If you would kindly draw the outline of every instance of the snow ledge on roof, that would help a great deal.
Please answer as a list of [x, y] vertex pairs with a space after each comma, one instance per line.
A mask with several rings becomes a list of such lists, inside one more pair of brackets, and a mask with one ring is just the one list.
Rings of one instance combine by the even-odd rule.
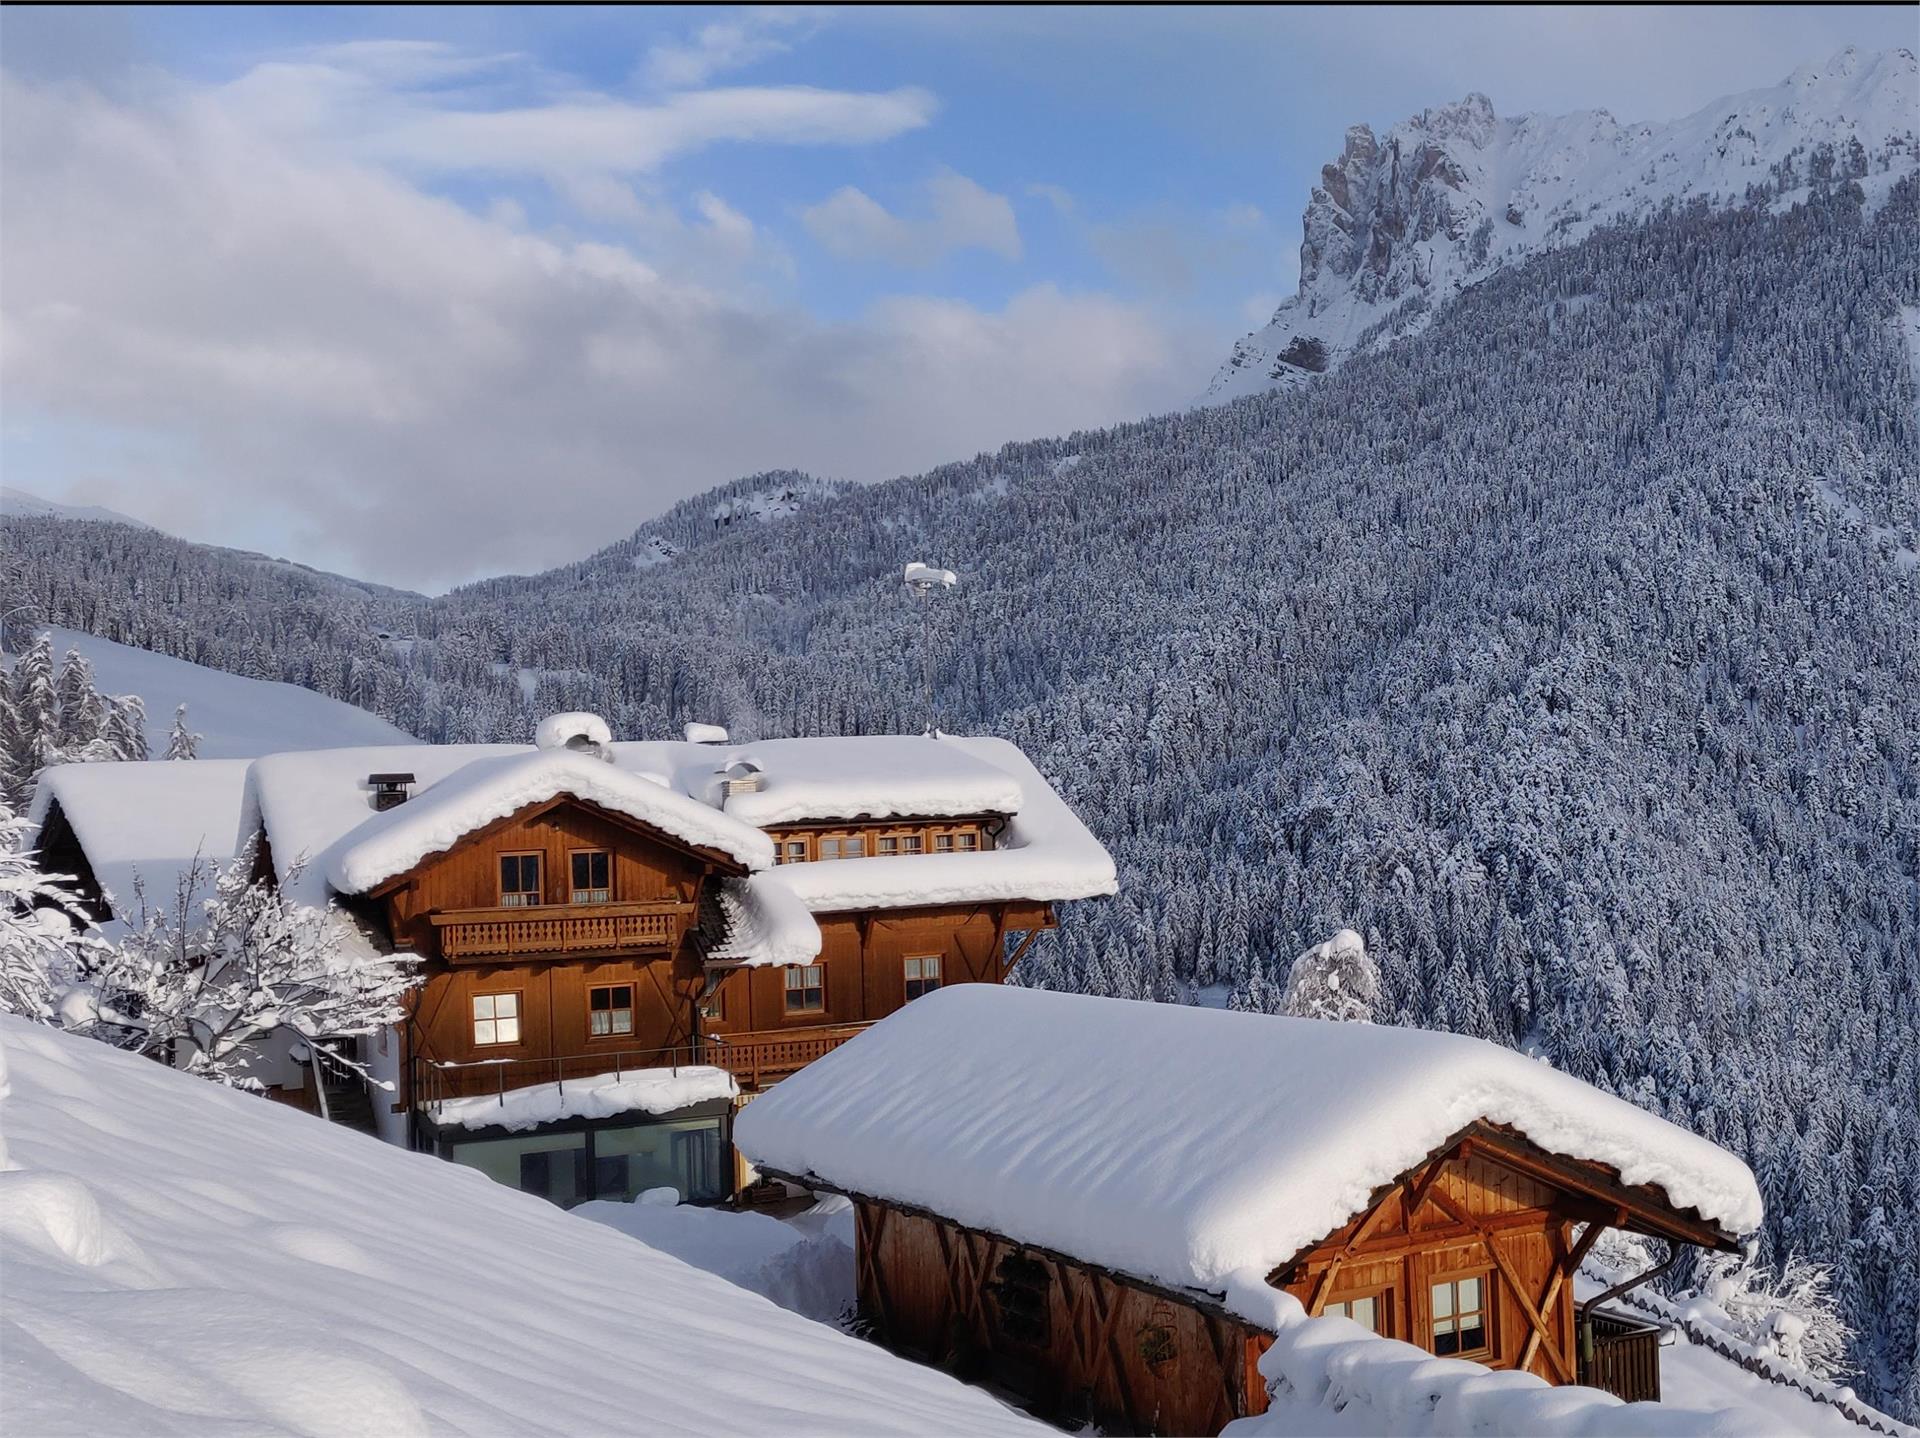
[[727, 937], [709, 952], [709, 962], [741, 966], [782, 966], [809, 963], [821, 953], [822, 937], [816, 920], [794, 892], [773, 872], [761, 872], [742, 879], [725, 879], [716, 892], [728, 925]]
[[728, 1071], [710, 1066], [681, 1066], [677, 1068], [632, 1068], [579, 1079], [567, 1079], [564, 1084], [548, 1083], [441, 1101], [431, 1106], [431, 1117], [441, 1126], [474, 1129], [501, 1127], [514, 1132], [569, 1118], [601, 1119], [636, 1112], [662, 1116], [702, 1102], [733, 1099], [739, 1091]]

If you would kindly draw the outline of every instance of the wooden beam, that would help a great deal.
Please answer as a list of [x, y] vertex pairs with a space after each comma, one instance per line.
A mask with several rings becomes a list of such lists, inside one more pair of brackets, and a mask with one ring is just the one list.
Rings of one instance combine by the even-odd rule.
[[[1540, 1310], [1550, 1317], [1563, 1287], [1571, 1276], [1576, 1274], [1580, 1263], [1600, 1236], [1611, 1225], [1598, 1221], [1588, 1223], [1581, 1237], [1560, 1264], [1556, 1266], [1540, 1303]], [[1547, 1336], [1537, 1327], [1529, 1336], [1517, 1365], [1520, 1371], [1526, 1371], [1538, 1347]]]
[[1321, 1307], [1336, 1275], [1345, 1262], [1356, 1253], [1360, 1245], [1387, 1210], [1387, 1206], [1401, 1191], [1396, 1188], [1381, 1194], [1356, 1226], [1349, 1240], [1334, 1257], [1317, 1282], [1307, 1306], [1308, 1316], [1319, 1316]]
[[[1443, 1191], [1433, 1191], [1431, 1200], [1458, 1222], [1482, 1231], [1482, 1241], [1490, 1257], [1512, 1291], [1538, 1337], [1543, 1339], [1550, 1336], [1547, 1322], [1527, 1292], [1523, 1280], [1501, 1249], [1494, 1233], [1484, 1229], [1480, 1222], [1457, 1204]], [[1574, 1376], [1557, 1347], [1549, 1345], [1547, 1351], [1550, 1360], [1564, 1382], [1572, 1382]]]

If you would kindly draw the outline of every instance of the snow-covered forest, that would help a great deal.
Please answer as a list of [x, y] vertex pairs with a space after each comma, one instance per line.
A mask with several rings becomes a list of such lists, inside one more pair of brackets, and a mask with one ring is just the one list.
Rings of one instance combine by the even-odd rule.
[[1789, 212], [1673, 210], [1506, 271], [1460, 297], [1424, 334], [1299, 390], [1093, 433], [1023, 444], [870, 489], [764, 474], [687, 503], [584, 563], [422, 600], [124, 526], [9, 517], [4, 609], [253, 677], [289, 680], [356, 703], [429, 740], [525, 739], [537, 715], [576, 707], [606, 714], [621, 737], [665, 736], [689, 719], [726, 723], [738, 737], [919, 728], [919, 618], [900, 593], [899, 564], [918, 558], [960, 570], [963, 586], [935, 602], [940, 723], [1015, 739], [1059, 785], [1122, 864], [1121, 897], [1076, 908], [1022, 966], [1033, 984], [1179, 1000], [1208, 985], [1278, 1009], [1293, 956], [1344, 926], [1359, 931], [1380, 969], [1379, 1019], [1457, 1029], [1525, 1047], [1737, 1150], [1759, 1173], [1769, 1212], [1763, 1260], [1832, 1263], [1861, 1396], [1911, 1420], [1920, 1406], [1920, 727], [1920, 411], [1904, 330], [1920, 307], [1920, 184], [1908, 177], [1873, 211], [1843, 182]]

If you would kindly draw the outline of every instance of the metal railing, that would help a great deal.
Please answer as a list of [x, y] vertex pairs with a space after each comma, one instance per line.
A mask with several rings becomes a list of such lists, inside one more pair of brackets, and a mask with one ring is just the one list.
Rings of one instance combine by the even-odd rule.
[[493, 1096], [503, 1108], [507, 1093], [552, 1084], [563, 1094], [568, 1083], [612, 1076], [617, 1083], [629, 1074], [652, 1070], [666, 1070], [672, 1073], [699, 1062], [689, 1046], [643, 1050], [607, 1051], [555, 1056], [458, 1061], [416, 1060], [416, 1104], [431, 1110], [450, 1100]]

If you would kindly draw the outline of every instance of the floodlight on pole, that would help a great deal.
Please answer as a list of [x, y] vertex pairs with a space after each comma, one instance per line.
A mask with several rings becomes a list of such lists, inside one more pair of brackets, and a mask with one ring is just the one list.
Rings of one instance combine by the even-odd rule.
[[923, 683], [927, 733], [937, 732], [933, 676], [933, 654], [929, 608], [932, 595], [938, 590], [956, 588], [960, 580], [954, 571], [916, 561], [906, 564], [902, 580], [916, 601], [920, 611], [923, 667]]

